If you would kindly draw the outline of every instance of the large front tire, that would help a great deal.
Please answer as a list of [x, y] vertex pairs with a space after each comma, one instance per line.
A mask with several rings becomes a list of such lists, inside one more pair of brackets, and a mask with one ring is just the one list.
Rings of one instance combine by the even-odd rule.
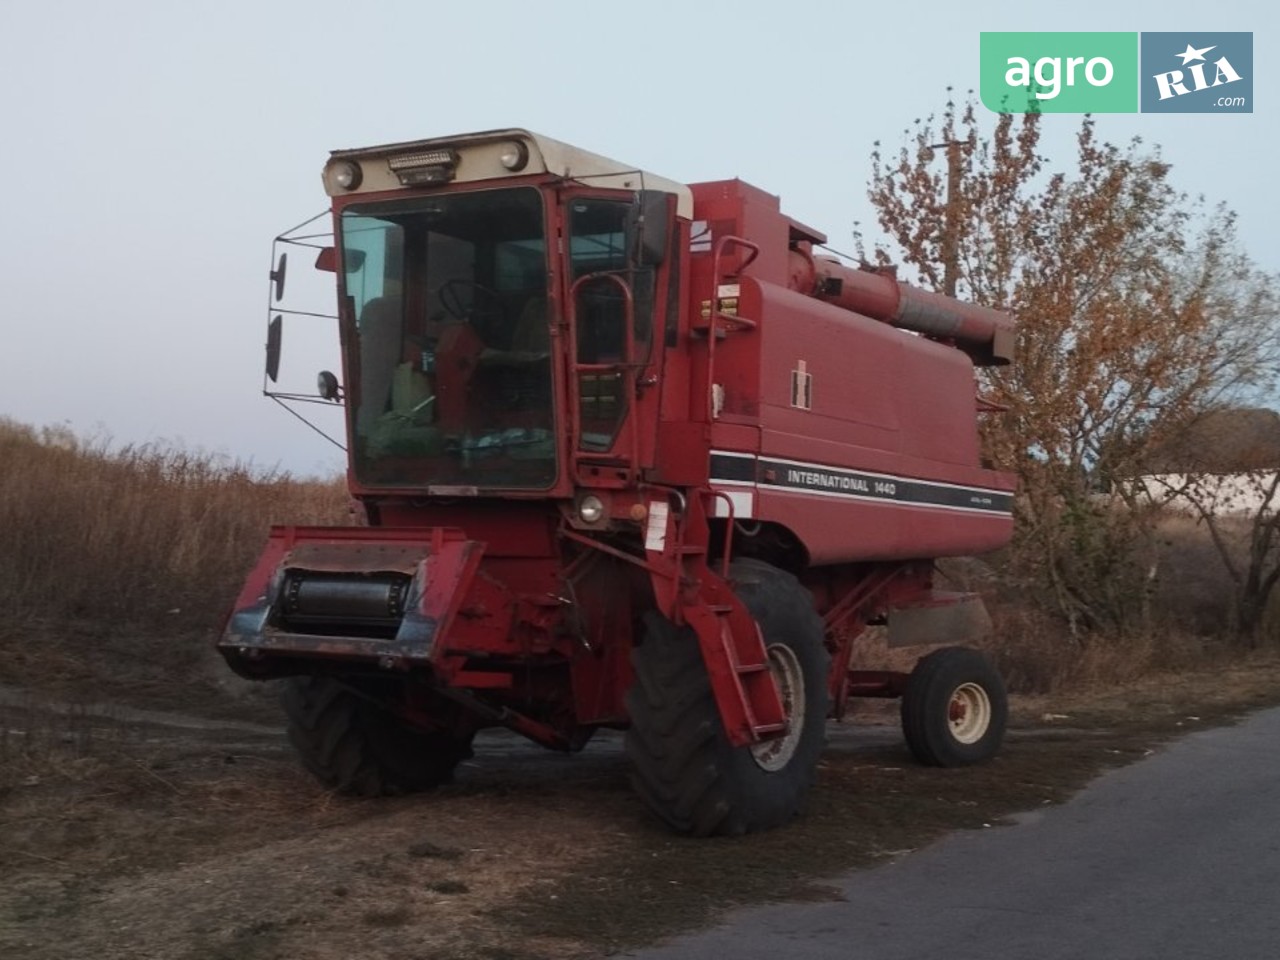
[[470, 741], [446, 732], [426, 732], [414, 728], [332, 678], [304, 676], [285, 680], [280, 699], [286, 715], [288, 736], [304, 765], [324, 786], [341, 793], [360, 796], [375, 796], [417, 792], [448, 782], [457, 764], [471, 755]]
[[631, 656], [637, 679], [626, 699], [632, 724], [627, 735], [627, 752], [633, 764], [632, 784], [648, 806], [675, 831], [697, 836], [734, 835], [774, 828], [796, 817], [813, 782], [824, 741], [829, 700], [827, 689], [829, 662], [822, 623], [813, 608], [811, 597], [793, 576], [760, 561], [744, 560], [732, 564], [731, 577], [741, 600], [758, 623], [789, 714], [792, 729], [783, 737], [753, 746], [733, 747], [725, 733], [697, 639], [691, 628], [679, 628], [656, 612], [646, 615], [642, 640]]
[[930, 766], [951, 767], [975, 764], [991, 758], [1000, 748], [1007, 724], [1008, 702], [1003, 680], [989, 659], [978, 651], [961, 647], [946, 647], [920, 659], [909, 677], [901, 703], [902, 729], [909, 748], [920, 762]]

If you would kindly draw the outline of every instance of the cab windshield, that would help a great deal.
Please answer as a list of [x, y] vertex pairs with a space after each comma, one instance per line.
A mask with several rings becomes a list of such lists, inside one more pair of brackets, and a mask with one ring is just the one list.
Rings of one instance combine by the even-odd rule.
[[341, 216], [345, 294], [348, 298], [348, 391], [356, 475], [365, 484], [388, 486], [447, 486], [546, 489], [555, 483], [557, 463], [552, 396], [552, 374], [547, 296], [548, 271], [542, 198], [534, 188], [514, 188], [346, 207]]

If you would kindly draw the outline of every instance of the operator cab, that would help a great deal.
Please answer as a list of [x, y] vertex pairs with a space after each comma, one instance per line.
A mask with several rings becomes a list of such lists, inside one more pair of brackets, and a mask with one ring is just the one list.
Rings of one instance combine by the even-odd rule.
[[521, 130], [335, 152], [323, 175], [334, 203], [351, 461], [357, 483], [370, 488], [415, 488], [452, 495], [489, 490], [547, 492], [563, 482], [562, 460], [629, 461], [636, 426], [627, 424], [640, 373], [661, 358], [653, 348], [656, 304], [666, 305], [670, 270], [665, 266], [675, 213], [692, 209], [688, 188]]

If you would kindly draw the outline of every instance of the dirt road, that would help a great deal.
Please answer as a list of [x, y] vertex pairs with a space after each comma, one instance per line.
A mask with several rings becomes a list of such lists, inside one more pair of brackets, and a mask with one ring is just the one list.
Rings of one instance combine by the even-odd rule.
[[955, 828], [984, 828], [1017, 811], [1060, 803], [1101, 769], [1142, 758], [1168, 736], [1280, 698], [1280, 661], [1216, 677], [1175, 678], [1088, 701], [1021, 702], [1006, 750], [994, 764], [969, 770], [929, 770], [912, 765], [895, 728], [882, 723], [834, 725], [808, 816], [786, 829], [738, 840], [694, 841], [670, 836], [653, 822], [630, 792], [618, 735], [602, 735], [574, 758], [548, 754], [502, 733], [485, 736], [455, 784], [428, 795], [368, 802], [331, 797], [299, 771], [267, 707], [256, 701], [244, 705], [245, 721], [210, 720], [183, 711], [58, 705], [8, 690], [0, 704], [0, 956], [36, 960], [143, 958], [268, 960], [508, 958], [596, 957], [710, 923], [724, 908], [776, 899], [828, 900], [844, 895], [826, 879], [854, 867], [896, 860]]

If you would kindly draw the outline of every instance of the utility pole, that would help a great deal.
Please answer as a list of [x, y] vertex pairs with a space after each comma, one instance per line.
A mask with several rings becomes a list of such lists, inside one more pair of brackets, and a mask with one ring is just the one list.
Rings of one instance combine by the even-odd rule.
[[936, 150], [945, 147], [947, 151], [948, 166], [946, 207], [943, 231], [944, 293], [950, 297], [955, 297], [959, 269], [960, 193], [962, 170], [962, 151], [969, 141], [951, 140], [931, 145], [931, 149]]

